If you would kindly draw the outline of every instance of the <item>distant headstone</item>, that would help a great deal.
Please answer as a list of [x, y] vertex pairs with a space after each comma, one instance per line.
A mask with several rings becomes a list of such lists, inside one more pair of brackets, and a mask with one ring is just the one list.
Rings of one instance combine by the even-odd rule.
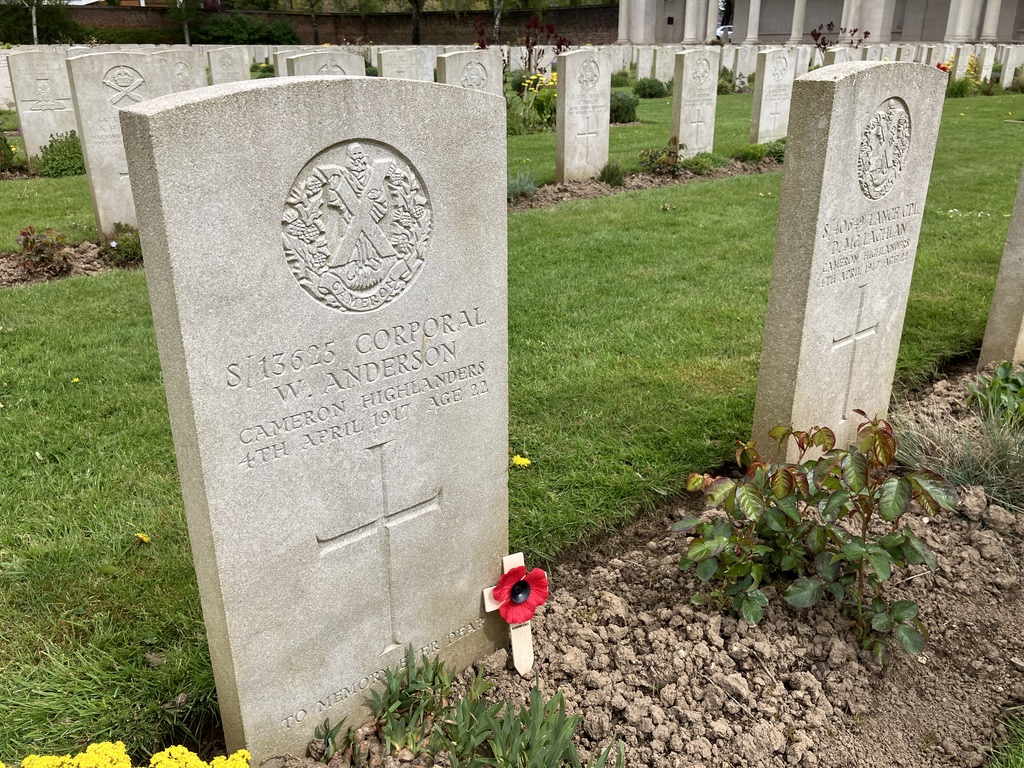
[[742, 45], [737, 48], [734, 75], [734, 79], [735, 87], [738, 89], [747, 87], [750, 75], [755, 73], [757, 64], [757, 46], [751, 45]]
[[433, 46], [425, 46], [421, 45], [414, 49], [417, 58], [419, 75], [418, 79], [425, 82], [435, 82], [435, 64], [437, 55]]
[[813, 46], [805, 45], [799, 45], [789, 49], [790, 53], [795, 56], [795, 76], [798, 77], [806, 74], [810, 69], [812, 54], [815, 50]]
[[654, 78], [654, 71], [655, 49], [653, 46], [642, 46], [635, 49], [637, 56], [637, 78], [641, 79]]
[[974, 56], [973, 46], [958, 46], [955, 50], [952, 72], [952, 78], [954, 81], [964, 79], [967, 77], [971, 57]]
[[251, 55], [248, 48], [243, 46], [232, 46], [208, 51], [208, 60], [210, 76], [210, 82], [214, 85], [233, 82], [250, 80]]
[[786, 137], [796, 64], [794, 54], [786, 50], [775, 48], [758, 53], [758, 61], [753, 98], [752, 119], [750, 138], [751, 143], [763, 143]]
[[654, 78], [659, 80], [666, 84], [670, 82], [674, 76], [675, 66], [675, 57], [680, 48], [673, 46], [658, 46], [654, 52]]
[[31, 158], [38, 155], [43, 147], [48, 144], [52, 136], [78, 130], [67, 71], [65, 58], [60, 52], [30, 51], [12, 53], [7, 59], [10, 69], [10, 79], [18, 111], [19, 125], [24, 142], [27, 156]]
[[982, 368], [990, 363], [1008, 360], [1015, 364], [1024, 362], [1024, 172], [1022, 172], [1020, 184], [1007, 239], [998, 274], [993, 298], [978, 365]]
[[[302, 753], [322, 721], [362, 723], [369, 690], [404, 658], [406, 646], [462, 668], [508, 642], [507, 626], [485, 613], [480, 590], [495, 583], [507, 548], [507, 325], [505, 102], [465, 89], [374, 78], [274, 78], [214, 87], [135, 106], [122, 115], [134, 190], [145, 217], [140, 222], [153, 315], [187, 518], [228, 750], [247, 747], [255, 765], [274, 755]], [[242, 125], [275, 149], [273, 163], [237, 136]], [[182, 141], [203, 126], [203, 142]]]
[[10, 78], [7, 58], [10, 53], [9, 51], [0, 51], [0, 108], [12, 110], [16, 108], [16, 104]]
[[362, 77], [366, 75], [366, 64], [364, 59], [358, 55], [341, 51], [314, 52], [302, 53], [286, 57], [287, 74], [291, 76], [337, 76]]
[[677, 53], [673, 82], [672, 135], [677, 138], [680, 148], [680, 157], [691, 157], [699, 153], [713, 151], [717, 95], [719, 60], [719, 51], [717, 47], [708, 47]]
[[610, 132], [610, 109], [611, 81], [608, 63], [604, 55], [597, 50], [582, 50], [559, 55], [557, 62], [556, 179], [558, 183], [597, 177], [607, 162]]
[[1000, 84], [1003, 89], [1009, 88], [1012, 83], [1016, 69], [1024, 64], [1024, 46], [1014, 45], [1008, 47], [1005, 61], [1000, 79]]
[[378, 73], [381, 77], [412, 80], [420, 80], [419, 59], [415, 49], [396, 49], [380, 51], [378, 55], [379, 59]]
[[151, 54], [166, 59], [170, 62], [173, 88], [174, 92], [180, 92], [207, 85], [207, 56], [200, 52], [187, 47], [175, 47], [171, 50], [158, 52]]
[[834, 46], [829, 48], [825, 51], [823, 65], [830, 66], [851, 61], [853, 58], [854, 51], [848, 47], [842, 46]]
[[721, 53], [720, 64], [722, 69], [728, 69], [730, 73], [734, 73], [736, 64], [736, 47], [732, 45], [723, 45], [721, 48]]
[[137, 227], [135, 210], [118, 115], [122, 109], [154, 97], [172, 93], [174, 88], [170, 61], [145, 53], [127, 53], [119, 51], [78, 56], [67, 60], [69, 79], [97, 227], [102, 236], [112, 233], [117, 222]]
[[996, 50], [995, 46], [989, 45], [983, 45], [979, 58], [981, 62], [980, 79], [983, 81], [990, 81], [992, 77], [993, 67], [994, 67]]
[[882, 51], [881, 46], [873, 45], [863, 46], [861, 50], [862, 55], [861, 60], [866, 61], [880, 61], [882, 58]]
[[779, 207], [772, 276], [758, 380], [753, 435], [767, 456], [773, 453], [768, 431], [779, 423], [805, 429], [816, 424], [833, 428], [842, 447], [854, 438], [861, 408], [870, 417], [886, 415], [946, 87], [946, 76], [940, 70], [915, 64], [851, 62], [811, 72], [795, 82]]
[[442, 55], [437, 58], [437, 82], [481, 91], [497, 96], [504, 96], [503, 65], [501, 55], [490, 49], [455, 52]]
[[913, 62], [917, 60], [917, 46], [904, 44], [899, 46], [897, 50], [896, 60], [903, 62]]

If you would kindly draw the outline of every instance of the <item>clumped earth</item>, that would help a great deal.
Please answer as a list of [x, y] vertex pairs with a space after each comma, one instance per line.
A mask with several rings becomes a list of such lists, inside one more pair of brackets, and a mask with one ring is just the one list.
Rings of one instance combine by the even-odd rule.
[[16, 253], [0, 253], [0, 288], [9, 287], [18, 284], [45, 282], [56, 278], [80, 275], [95, 275], [112, 269], [101, 254], [101, 249], [98, 242], [85, 242], [64, 248], [55, 264], [40, 268], [34, 266]]

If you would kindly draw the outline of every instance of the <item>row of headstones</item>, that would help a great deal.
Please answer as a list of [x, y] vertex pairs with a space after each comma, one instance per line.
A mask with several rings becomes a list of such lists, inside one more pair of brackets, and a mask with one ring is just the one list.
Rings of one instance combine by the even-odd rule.
[[[360, 722], [367, 692], [404, 656], [404, 645], [463, 666], [507, 643], [507, 628], [486, 613], [480, 591], [496, 582], [507, 545], [507, 314], [504, 104], [474, 91], [387, 79], [337, 78], [227, 87], [210, 97], [188, 94], [131, 105], [120, 113], [134, 193], [147, 215], [140, 225], [159, 351], [227, 746], [249, 748], [254, 760], [303, 749], [322, 720]], [[946, 73], [918, 64], [854, 62], [811, 73], [795, 81], [753, 431], [769, 454], [768, 429], [777, 424], [830, 425], [844, 445], [857, 429], [858, 411], [886, 414], [947, 82]], [[580, 51], [559, 60], [559, 95], [578, 116], [604, 97], [601, 53]], [[1024, 203], [1019, 198], [1013, 225], [1017, 262], [1024, 260]], [[251, 148], [248, 135], [274, 150], [273, 162]], [[1021, 289], [1010, 290], [1019, 321]]]
[[[833, 46], [823, 52], [814, 45], [784, 46], [795, 63], [795, 75], [798, 77], [817, 67], [850, 61], [901, 61], [922, 63], [931, 65], [952, 63], [953, 79], [965, 78], [971, 56], [977, 57], [981, 80], [990, 80], [995, 62], [1003, 65], [1001, 84], [1004, 88], [1009, 85], [1015, 68], [1024, 64], [1024, 45], [1009, 45], [889, 44], [891, 45]], [[637, 77], [653, 78], [668, 83], [675, 76], [675, 55], [682, 51], [693, 50], [693, 46], [666, 45], [662, 46], [636, 46], [631, 54], [637, 69]], [[733, 72], [735, 88], [747, 86], [750, 75], [757, 72], [758, 53], [778, 46], [761, 45], [715, 46], [720, 49], [720, 68]]]

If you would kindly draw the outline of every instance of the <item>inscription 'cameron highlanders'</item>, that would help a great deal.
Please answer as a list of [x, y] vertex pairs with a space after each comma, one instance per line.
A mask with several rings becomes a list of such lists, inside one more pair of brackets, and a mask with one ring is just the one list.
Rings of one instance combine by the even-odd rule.
[[817, 425], [832, 427], [842, 447], [854, 438], [860, 417], [853, 411], [862, 410], [872, 417], [886, 415], [921, 224], [946, 81], [942, 72], [919, 64], [852, 62], [823, 68], [794, 81], [771, 286], [755, 406], [754, 437], [768, 456], [775, 450], [767, 431], [780, 423], [802, 429]]
[[[377, 78], [275, 78], [213, 86], [126, 108], [122, 120], [134, 193], [147, 214], [140, 223], [155, 325], [185, 505], [228, 749], [249, 748], [255, 762], [304, 749], [325, 717], [353, 722], [367, 715], [367, 697], [385, 669], [401, 662], [407, 644], [462, 668], [497, 648], [504, 628], [482, 611], [481, 590], [494, 582], [507, 547], [507, 304], [504, 99], [468, 88]], [[237, 139], [239, 124], [277, 149], [270, 164]], [[203, 142], [181, 145], [197, 124], [207, 126]]]

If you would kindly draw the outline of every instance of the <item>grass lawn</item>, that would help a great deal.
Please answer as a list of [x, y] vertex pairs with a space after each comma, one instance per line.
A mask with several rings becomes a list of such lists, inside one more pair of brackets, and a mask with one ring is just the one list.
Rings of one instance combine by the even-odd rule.
[[[88, 740], [122, 739], [138, 759], [172, 741], [188, 743], [216, 716], [213, 689], [175, 467], [143, 272], [118, 273], [0, 291], [0, 438], [6, 470], [0, 476], [0, 758], [12, 765], [30, 752], [65, 752]], [[772, 173], [660, 188], [509, 215], [510, 448], [534, 461], [510, 476], [511, 551], [523, 548], [534, 565], [678, 492], [687, 473], [720, 465], [749, 430], [772, 255], [780, 174]], [[1024, 114], [1024, 96], [1015, 95], [947, 101], [924, 221], [899, 363], [900, 387], [930, 376], [941, 363], [979, 345], [1024, 158], [1024, 126], [1003, 122], [1009, 113]], [[0, 250], [14, 250], [16, 232], [28, 225], [63, 230], [72, 241], [96, 237], [85, 179], [0, 181]], [[628, 170], [636, 168], [639, 149], [668, 142], [668, 100], [641, 101], [639, 125], [612, 128], [610, 154]], [[531, 168], [539, 182], [554, 179], [553, 134], [509, 138], [509, 169]], [[724, 154], [745, 143], [751, 98], [731, 95], [719, 101], [716, 149]]]

